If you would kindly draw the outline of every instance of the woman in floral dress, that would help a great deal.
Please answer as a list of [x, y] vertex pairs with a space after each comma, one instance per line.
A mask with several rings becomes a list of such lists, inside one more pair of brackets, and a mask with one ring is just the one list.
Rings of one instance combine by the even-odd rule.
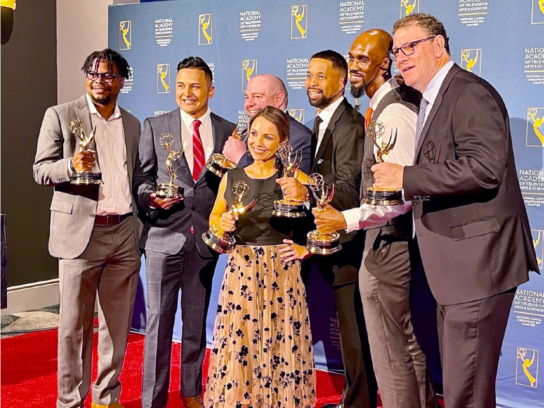
[[[219, 298], [204, 403], [207, 408], [311, 408], [315, 406], [315, 372], [313, 364], [313, 349], [305, 290], [300, 274], [300, 261], [282, 261], [280, 251], [285, 252], [284, 240], [289, 243], [295, 220], [272, 217], [273, 201], [283, 197], [276, 179], [282, 176], [276, 166], [275, 151], [279, 144], [288, 142], [289, 121], [285, 113], [274, 107], [265, 107], [251, 119], [248, 141], [249, 150], [255, 162], [244, 169], [232, 169], [222, 180], [209, 224], [225, 231], [236, 231], [237, 246], [228, 260]], [[243, 202], [247, 205], [256, 197], [257, 204], [237, 220], [227, 211], [233, 202], [232, 184], [242, 179], [249, 185], [249, 193]]]

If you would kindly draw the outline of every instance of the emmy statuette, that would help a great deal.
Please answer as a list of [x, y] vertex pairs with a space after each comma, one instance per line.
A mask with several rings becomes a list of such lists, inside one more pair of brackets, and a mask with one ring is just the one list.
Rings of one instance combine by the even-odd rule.
[[[298, 150], [292, 158], [293, 147], [286, 143], [281, 143], [278, 147], [276, 153], [277, 157], [281, 160], [283, 167], [283, 177], [293, 177], [296, 171], [300, 166], [302, 158], [302, 150]], [[274, 201], [272, 215], [277, 217], [294, 218], [305, 217], [303, 202], [296, 200], [287, 199], [284, 197], [283, 199]]]
[[[391, 152], [395, 146], [397, 141], [397, 131], [396, 129], [393, 135], [393, 130], [387, 143], [383, 141], [383, 136], [385, 131], [384, 126], [380, 121], [371, 121], [367, 129], [367, 137], [371, 137], [377, 149], [376, 156], [376, 163], [383, 163], [384, 161], [383, 157]], [[394, 189], [382, 188], [378, 189], [373, 187], [369, 187], [364, 202], [365, 204], [378, 205], [400, 205], [404, 204], [402, 189]]]
[[[336, 232], [328, 234], [322, 234], [317, 229], [307, 233], [307, 242], [306, 247], [309, 252], [313, 254], [324, 255], [330, 255], [340, 251], [342, 247], [339, 241], [340, 235]], [[325, 186], [324, 178], [321, 174], [315, 173], [309, 176], [308, 184], [317, 203], [317, 210], [320, 211], [331, 201], [334, 195], [334, 183], [329, 187]]]
[[[236, 242], [232, 232], [228, 231], [223, 231], [219, 228], [213, 225], [207, 232], [202, 235], [203, 241], [211, 248], [215, 251], [221, 254], [226, 254], [231, 253], [234, 249]], [[243, 200], [248, 194], [249, 190], [248, 184], [242, 180], [238, 180], [232, 185], [232, 190], [234, 197], [234, 202], [228, 212], [235, 215], [236, 219], [254, 206], [257, 202], [257, 198], [254, 198], [248, 205], [244, 205]]]
[[159, 183], [157, 187], [156, 196], [162, 198], [183, 198], [183, 188], [173, 183], [177, 176], [173, 170], [173, 163], [182, 155], [184, 146], [184, 144], [179, 151], [175, 151], [171, 148], [174, 142], [174, 136], [170, 134], [162, 134], [159, 140], [160, 144], [166, 149], [168, 153], [166, 161], [166, 165], [169, 175], [169, 182]]
[[[219, 177], [223, 177], [227, 172], [229, 170], [236, 168], [237, 164], [227, 159], [223, 154], [219, 153], [213, 153], [210, 157], [206, 164], [206, 168], [214, 174]], [[240, 120], [237, 124], [234, 136], [232, 136], [236, 139], [241, 140], [248, 130], [248, 121], [244, 120]]]
[[[70, 131], [80, 139], [79, 146], [81, 151], [88, 150], [91, 143], [94, 140], [96, 128], [93, 128], [92, 132], [87, 136], [84, 129], [85, 127], [84, 123], [78, 119], [72, 119], [69, 123], [68, 127]], [[96, 185], [103, 184], [102, 177], [102, 173], [98, 171], [89, 171], [74, 171], [70, 176], [70, 184], [87, 185]]]

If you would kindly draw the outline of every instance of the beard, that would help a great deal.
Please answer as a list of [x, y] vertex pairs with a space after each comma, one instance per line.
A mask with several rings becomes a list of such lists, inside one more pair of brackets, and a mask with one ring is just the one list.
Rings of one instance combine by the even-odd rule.
[[360, 87], [354, 87], [353, 84], [351, 85], [350, 94], [355, 98], [359, 98], [365, 95], [366, 89], [366, 84], [363, 83]]
[[94, 96], [92, 92], [90, 94], [91, 99], [94, 103], [102, 105], [106, 105], [110, 103], [111, 99], [111, 91], [106, 95], [102, 97], [98, 97]]
[[334, 97], [337, 94], [330, 96], [328, 96], [322, 93], [320, 98], [313, 100], [309, 98], [308, 91], [307, 93], [309, 100], [310, 105], [317, 108], [321, 109], [325, 108], [330, 105], [333, 101]]

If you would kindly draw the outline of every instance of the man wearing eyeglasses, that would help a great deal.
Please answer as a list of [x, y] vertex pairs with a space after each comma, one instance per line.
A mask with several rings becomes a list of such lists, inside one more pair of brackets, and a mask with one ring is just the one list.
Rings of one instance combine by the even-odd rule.
[[[411, 202], [400, 205], [374, 205], [366, 204], [340, 212], [330, 206], [322, 211], [315, 211], [315, 222], [320, 231], [327, 233], [345, 230], [349, 232], [361, 229], [366, 229], [363, 257], [359, 273], [359, 284], [373, 364], [384, 408], [437, 408], [434, 393], [430, 384], [426, 358], [418, 343], [412, 324], [410, 305], [410, 284], [412, 271], [419, 263], [418, 249], [412, 239], [412, 221]], [[391, 35], [383, 30], [371, 29], [358, 36], [354, 41], [349, 52], [349, 66], [352, 97], [359, 98], [366, 93], [370, 100], [365, 122], [366, 130], [362, 172], [361, 198], [365, 198], [367, 189], [373, 185], [371, 166], [376, 163], [377, 148], [392, 143], [394, 148], [383, 158], [387, 162], [409, 165], [413, 162], [419, 96], [413, 90], [391, 78], [391, 58], [389, 54], [393, 41]], [[382, 130], [378, 135], [376, 129]]]
[[438, 303], [438, 323], [443, 373], [445, 404], [448, 408], [495, 408], [495, 383], [500, 352], [509, 313], [517, 286], [527, 281], [529, 270], [538, 271], [528, 220], [517, 178], [507, 111], [497, 91], [486, 81], [454, 64], [450, 59], [448, 39], [444, 26], [435, 17], [424, 14], [413, 14], [396, 22], [394, 26], [394, 53], [397, 67], [407, 83], [422, 93], [416, 136], [414, 165], [405, 166], [389, 163], [376, 164], [372, 169], [376, 178], [375, 187], [404, 188], [405, 199], [412, 200], [416, 235], [429, 285]]
[[[82, 67], [86, 77], [86, 94], [77, 100], [49, 108], [46, 112], [39, 135], [36, 157], [33, 167], [34, 178], [38, 184], [54, 186], [51, 213], [49, 248], [51, 255], [59, 259], [60, 315], [58, 339], [58, 393], [57, 408], [74, 408], [83, 406], [90, 388], [94, 309], [98, 299], [98, 375], [92, 391], [92, 408], [120, 407], [119, 400], [121, 385], [118, 379], [122, 368], [132, 314], [140, 266], [140, 256], [136, 245], [139, 237], [136, 209], [131, 190], [133, 169], [136, 161], [140, 128], [139, 120], [117, 105], [118, 95], [129, 75], [129, 66], [126, 60], [114, 50], [106, 49], [89, 54]], [[103, 184], [70, 184], [71, 177], [82, 171], [101, 171]], [[80, 120], [86, 134], [95, 133], [88, 150], [79, 150], [80, 141], [69, 124], [75, 119]]]

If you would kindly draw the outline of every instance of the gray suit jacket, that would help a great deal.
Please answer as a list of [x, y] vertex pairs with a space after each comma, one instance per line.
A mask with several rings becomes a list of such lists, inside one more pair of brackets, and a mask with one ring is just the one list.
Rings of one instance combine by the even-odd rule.
[[[38, 184], [55, 186], [51, 207], [51, 213], [49, 251], [53, 257], [72, 259], [81, 255], [88, 245], [94, 226], [94, 221], [98, 199], [98, 186], [83, 186], [69, 184], [68, 165], [78, 147], [79, 139], [69, 131], [68, 124], [73, 118], [78, 118], [84, 122], [87, 135], [92, 131], [92, 123], [85, 95], [77, 100], [51, 107], [46, 111], [39, 134], [36, 157], [33, 166], [33, 177]], [[138, 119], [120, 107], [122, 116], [127, 156], [127, 167], [130, 186], [131, 184], [141, 128]], [[134, 237], [137, 242], [139, 229], [136, 214], [136, 203], [132, 200], [134, 231]], [[93, 140], [89, 148], [96, 150]], [[100, 157], [96, 158], [100, 166]]]
[[[208, 248], [200, 236], [208, 229], [210, 213], [213, 207], [221, 178], [204, 169], [195, 183], [184, 154], [173, 163], [173, 170], [178, 178], [173, 182], [184, 188], [184, 200], [167, 210], [155, 210], [150, 207], [150, 194], [156, 191], [157, 183], [168, 182], [169, 176], [166, 166], [167, 150], [159, 144], [159, 139], [162, 134], [173, 134], [175, 142], [172, 148], [179, 151], [181, 144], [181, 121], [179, 108], [155, 118], [146, 118], [140, 142], [139, 153], [133, 183], [133, 190], [144, 216], [144, 227], [139, 246], [146, 250], [172, 255], [177, 253], [181, 250], [193, 226], [199, 253], [204, 257], [212, 257], [215, 253]], [[214, 143], [214, 153], [220, 153], [226, 141], [235, 128], [234, 124], [212, 113], [211, 117]]]

